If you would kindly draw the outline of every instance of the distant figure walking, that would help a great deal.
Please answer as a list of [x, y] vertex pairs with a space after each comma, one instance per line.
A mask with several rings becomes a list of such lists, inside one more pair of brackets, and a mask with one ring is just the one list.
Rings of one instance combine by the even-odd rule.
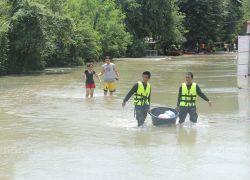
[[104, 83], [104, 95], [106, 96], [108, 92], [108, 90], [111, 97], [116, 90], [115, 81], [119, 79], [119, 74], [114, 63], [111, 63], [111, 60], [109, 56], [106, 56], [105, 59], [105, 63], [106, 64], [102, 65], [102, 70], [99, 74], [99, 76], [100, 76], [104, 75], [104, 79], [103, 77]]
[[140, 81], [134, 85], [127, 95], [124, 99], [122, 105], [124, 108], [126, 104], [126, 103], [134, 93], [134, 97], [135, 113], [138, 126], [138, 127], [143, 125], [145, 120], [147, 116], [147, 114], [150, 108], [150, 102], [151, 90], [151, 86], [148, 82], [151, 76], [151, 73], [147, 71], [144, 71], [142, 75], [142, 81]]
[[94, 77], [98, 78], [99, 82], [101, 82], [100, 77], [96, 74], [94, 70], [93, 71], [94, 65], [92, 63], [88, 63], [90, 64], [87, 64], [87, 70], [85, 70], [85, 72], [83, 74], [83, 78], [85, 79], [86, 95], [87, 98], [90, 97], [92, 98], [94, 94], [95, 84], [93, 76], [96, 76]]
[[179, 89], [178, 100], [176, 109], [179, 110], [179, 122], [180, 124], [184, 122], [188, 113], [190, 116], [190, 121], [194, 123], [198, 122], [197, 121], [198, 115], [196, 111], [196, 106], [197, 94], [202, 98], [207, 101], [210, 107], [212, 106], [212, 104], [206, 96], [201, 90], [199, 86], [195, 83], [193, 81], [193, 74], [192, 72], [188, 72], [187, 74], [186, 72], [186, 82], [182, 83], [181, 87]]

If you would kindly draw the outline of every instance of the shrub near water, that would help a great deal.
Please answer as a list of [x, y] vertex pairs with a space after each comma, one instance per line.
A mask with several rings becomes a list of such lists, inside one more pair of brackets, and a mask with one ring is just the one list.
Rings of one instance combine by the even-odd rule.
[[36, 4], [31, 4], [25, 3], [12, 17], [10, 21], [10, 26], [8, 34], [9, 42], [9, 56], [8, 67], [10, 73], [19, 73], [28, 71], [32, 70], [36, 70], [44, 68], [45, 63], [41, 53], [45, 45], [45, 40], [43, 36], [42, 25], [41, 21], [43, 17], [44, 12], [42, 8]]
[[6, 30], [2, 30], [4, 29], [0, 30], [0, 75], [3, 75], [7, 73], [7, 57], [8, 43], [7, 34]]
[[[153, 49], [158, 50], [159, 54], [164, 55], [169, 48], [176, 47], [177, 51], [184, 47], [193, 47], [202, 42], [211, 45], [216, 41], [223, 42], [234, 43], [238, 34], [245, 34], [245, 25], [242, 20], [246, 21], [249, 20], [249, 13], [250, 5], [248, 1], [222, 0], [211, 0], [207, 1], [201, 0], [182, 0], [178, 1], [172, 0], [104, 0], [106, 1], [95, 0], [0, 0], [0, 74], [13, 73], [21, 73], [30, 71], [43, 69], [47, 67], [69, 66], [82, 64], [87, 61], [97, 61], [102, 59], [104, 55], [109, 55], [117, 57], [124, 56], [136, 57], [143, 56], [144, 49]], [[148, 45], [144, 39], [148, 37], [152, 37], [156, 44], [152, 44]]]
[[[80, 65], [87, 61], [97, 60], [101, 60], [104, 55], [108, 54], [114, 56], [121, 56], [125, 55], [126, 49], [131, 40], [130, 34], [126, 30], [124, 22], [125, 17], [121, 10], [116, 5], [114, 0], [101, 1], [95, 0], [91, 1], [85, 0], [78, 1], [74, 0], [69, 1], [65, 0], [55, 1], [57, 0], [20, 0], [8, 1], [0, 0], [0, 4], [4, 3], [5, 8], [10, 7], [6, 14], [7, 24], [9, 25], [6, 29], [5, 33], [1, 31], [1, 62], [0, 66], [1, 70], [1, 74], [8, 73], [20, 73], [43, 69], [46, 67], [52, 67]], [[0, 20], [1, 22], [1, 13]]]
[[33, 70], [37, 70], [44, 69], [46, 65], [53, 66], [62, 66], [67, 65], [72, 63], [72, 59], [70, 57], [70, 49], [72, 42], [71, 38], [72, 30], [72, 23], [70, 19], [66, 17], [57, 16], [46, 10], [44, 8], [42, 5], [35, 3], [29, 3], [27, 2], [22, 4], [18, 11], [14, 13], [10, 20], [9, 37], [9, 60], [8, 67], [10, 73], [18, 73], [27, 72]]

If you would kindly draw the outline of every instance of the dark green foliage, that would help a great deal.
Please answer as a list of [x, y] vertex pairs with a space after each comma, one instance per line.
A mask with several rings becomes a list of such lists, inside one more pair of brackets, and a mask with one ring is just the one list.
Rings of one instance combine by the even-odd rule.
[[7, 58], [8, 50], [8, 36], [7, 38], [8, 25], [9, 11], [9, 7], [6, 2], [7, 1], [0, 1], [0, 75], [3, 75], [7, 73], [7, 66], [8, 56]]
[[7, 32], [3, 30], [0, 30], [0, 75], [3, 75], [7, 73], [7, 57], [8, 43]]
[[180, 3], [180, 7], [182, 12], [186, 14], [185, 22], [185, 26], [187, 27], [188, 32], [186, 36], [187, 38], [188, 43], [194, 45], [198, 42], [200, 43], [202, 42], [206, 43], [210, 40], [215, 41], [220, 41], [220, 36], [221, 38], [223, 28], [224, 12], [223, 0], [182, 0]]
[[42, 55], [45, 60], [47, 66], [62, 66], [75, 65], [77, 64], [73, 54], [72, 53], [71, 48], [74, 43], [73, 39], [72, 39], [74, 31], [73, 27], [73, 23], [71, 19], [67, 17], [54, 14], [48, 14], [50, 15], [46, 16], [43, 28], [43, 32], [45, 40], [45, 45], [43, 51], [41, 51]]
[[[77, 36], [84, 39], [88, 39], [88, 43], [91, 43], [95, 50], [89, 53], [91, 54], [97, 51], [99, 58], [108, 54], [112, 56], [118, 57], [124, 55], [127, 49], [127, 46], [131, 43], [131, 38], [130, 34], [126, 30], [126, 26], [124, 23], [125, 16], [119, 7], [116, 5], [114, 0], [107, 0], [103, 1], [97, 0], [71, 0], [67, 7], [65, 11], [69, 16], [73, 18], [76, 23], [77, 31], [82, 32], [78, 29], [82, 30], [84, 29], [90, 31]], [[96, 38], [93, 40], [89, 39], [89, 36]], [[87, 27], [81, 27], [85, 25]], [[83, 37], [84, 34], [87, 37]], [[95, 58], [96, 56], [91, 57]]]
[[30, 4], [25, 1], [20, 8], [12, 17], [10, 21], [10, 25], [8, 34], [9, 44], [9, 55], [8, 68], [9, 73], [17, 73], [26, 72], [32, 70], [36, 70], [43, 69], [45, 65], [45, 62], [42, 56], [41, 52], [45, 45], [45, 40], [43, 35], [42, 22], [44, 11], [42, 7], [37, 4]]
[[102, 5], [100, 6], [98, 11], [99, 13], [98, 19], [95, 20], [95, 28], [100, 35], [100, 40], [102, 48], [103, 54], [102, 52], [102, 56], [109, 55], [113, 57], [119, 57], [126, 54], [127, 47], [130, 43], [130, 37], [129, 33], [125, 30], [126, 28], [124, 22], [125, 15], [122, 13], [119, 8], [118, 10], [113, 0], [106, 0], [108, 1], [103, 1]]
[[99, 40], [101, 40], [100, 39], [97, 32], [91, 27], [87, 24], [79, 24], [76, 30], [75, 31], [74, 39], [74, 43], [72, 47], [72, 51], [73, 50], [76, 58], [77, 62], [81, 64], [84, 61], [95, 61], [99, 59], [101, 52], [101, 48]]
[[143, 39], [141, 39], [133, 38], [133, 41], [131, 45], [129, 46], [128, 47], [127, 52], [127, 56], [132, 57], [140, 57], [144, 56], [144, 50], [148, 49], [149, 48], [147, 44], [145, 43]]
[[[166, 54], [167, 51], [178, 51], [183, 44], [194, 47], [199, 43], [203, 42], [212, 47], [215, 41], [231, 43], [235, 42], [238, 34], [245, 34], [246, 30], [245, 26], [246, 21], [250, 19], [250, 0], [177, 0], [57, 0], [0, 0], [0, 74], [13, 73], [21, 73], [30, 71], [43, 69], [49, 66], [67, 66], [80, 65], [87, 61], [97, 61], [102, 59], [106, 55], [110, 55], [114, 57], [126, 56], [135, 57], [144, 56], [144, 49], [154, 49], [158, 50], [159, 54]], [[145, 42], [145, 38], [151, 38], [156, 44], [150, 45]]]
[[10, 22], [10, 26], [8, 35], [9, 43], [9, 55], [8, 68], [10, 73], [18, 73], [27, 72], [33, 70], [38, 70], [42, 69], [46, 66], [58, 66], [75, 65], [76, 63], [72, 57], [70, 49], [73, 43], [71, 36], [73, 32], [73, 25], [72, 20], [64, 16], [61, 16], [53, 14], [46, 10], [42, 5], [36, 3], [32, 3], [25, 1], [27, 2], [23, 2], [21, 6], [19, 4], [19, 10], [11, 17]]
[[198, 43], [214, 44], [212, 42], [220, 42], [233, 43], [237, 38], [238, 34], [240, 34], [240, 27], [243, 22], [243, 14], [244, 16], [243, 7], [241, 1], [233, 0], [180, 0], [179, 3], [182, 12], [186, 14], [185, 22], [185, 26], [188, 31], [186, 35], [187, 41], [188, 46], [194, 46]]
[[5, 22], [7, 26], [5, 33], [1, 30], [0, 38], [1, 38], [0, 44], [1, 60], [0, 68], [1, 74], [6, 72], [11, 73], [19, 73], [43, 69], [47, 66], [67, 66], [83, 64], [86, 61], [95, 61], [100, 60], [103, 56], [107, 54], [118, 57], [124, 55], [131, 40], [130, 36], [123, 21], [125, 17], [121, 10], [116, 5], [114, 0], [101, 1], [97, 0], [89, 0], [73, 1], [62, 0], [58, 1], [52, 0], [8, 0], [10, 1], [0, 0], [0, 5], [11, 7], [5, 12], [4, 17], [0, 16], [0, 22]]
[[222, 41], [229, 43], [233, 43], [235, 42], [240, 31], [240, 28], [243, 23], [242, 21], [244, 13], [243, 10], [243, 5], [237, 1], [235, 0], [229, 0], [225, 2], [225, 17], [224, 21]]
[[243, 5], [242, 3], [243, 7], [243, 21], [240, 28], [241, 29], [240, 33], [241, 31], [241, 34], [245, 34], [246, 32], [246, 22], [249, 21], [250, 21], [250, 1], [248, 0], [243, 0]]
[[184, 30], [182, 23], [184, 16], [180, 12], [175, 0], [153, 0], [155, 1], [149, 0], [117, 0], [117, 2], [122, 8], [126, 14], [126, 22], [129, 32], [135, 36], [134, 44], [129, 49], [135, 53], [136, 49], [133, 50], [132, 47], [138, 48], [137, 40], [139, 39], [143, 41], [144, 38], [149, 37], [158, 42], [156, 47], [159, 51], [163, 52], [174, 44], [181, 44], [186, 40], [183, 36]]

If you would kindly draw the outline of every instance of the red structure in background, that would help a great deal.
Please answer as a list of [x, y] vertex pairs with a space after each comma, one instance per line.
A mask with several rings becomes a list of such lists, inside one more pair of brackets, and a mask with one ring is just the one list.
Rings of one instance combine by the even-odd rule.
[[250, 21], [248, 21], [247, 24], [247, 34], [250, 34]]

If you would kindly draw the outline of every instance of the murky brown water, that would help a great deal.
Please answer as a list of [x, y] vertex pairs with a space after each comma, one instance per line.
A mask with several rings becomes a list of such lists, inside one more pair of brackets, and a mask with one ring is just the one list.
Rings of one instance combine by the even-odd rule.
[[[190, 179], [194, 180], [219, 179], [250, 179], [250, 110], [249, 105], [250, 91], [237, 88], [236, 66], [235, 55], [214, 55], [212, 56], [184, 56], [175, 58], [171, 60], [161, 59], [128, 60], [116, 62], [121, 78], [117, 83], [118, 90], [115, 96], [104, 98], [100, 85], [96, 88], [95, 99], [85, 99], [81, 74], [84, 68], [75, 68], [68, 74], [17, 76], [4, 77], [0, 78], [0, 179], [30, 179], [34, 180], [77, 179], [125, 179], [164, 179], [175, 179], [179, 180]], [[131, 101], [123, 111], [121, 107], [122, 99], [134, 83], [140, 79], [143, 70], [150, 70], [152, 74], [151, 84], [153, 89], [152, 100], [152, 106], [165, 105], [175, 107], [178, 89], [183, 80], [185, 71], [194, 71], [195, 80], [214, 103], [210, 109], [205, 101], [198, 99], [199, 123], [195, 126], [185, 123], [184, 127], [154, 127], [149, 116], [147, 120], [147, 127], [136, 129], [136, 122], [133, 118], [133, 106]], [[96, 70], [100, 70], [99, 65]]]

